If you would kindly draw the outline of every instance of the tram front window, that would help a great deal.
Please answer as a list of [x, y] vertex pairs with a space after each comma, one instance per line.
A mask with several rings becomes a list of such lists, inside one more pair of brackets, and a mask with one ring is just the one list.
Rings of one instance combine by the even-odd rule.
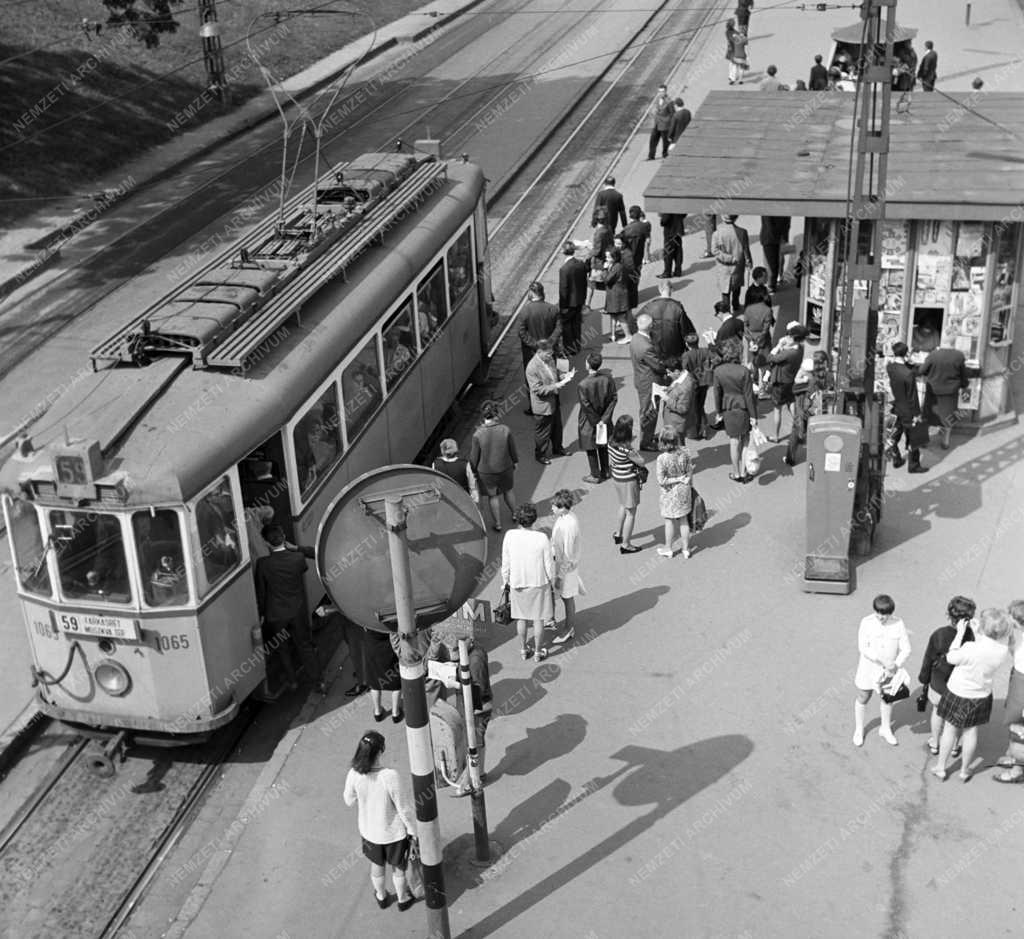
[[241, 562], [240, 545], [230, 483], [226, 476], [196, 504], [196, 520], [204, 569], [208, 583], [212, 586]]
[[35, 506], [29, 502], [21, 499], [14, 499], [9, 503], [8, 518], [18, 581], [23, 590], [40, 596], [50, 596], [52, 592], [46, 556], [49, 545], [44, 538]]
[[117, 516], [83, 511], [53, 510], [49, 515], [53, 544], [58, 567], [61, 587], [65, 598], [126, 604], [132, 600], [120, 520]]
[[188, 582], [184, 559], [178, 514], [174, 510], [162, 509], [151, 512], [147, 510], [135, 512], [132, 518], [132, 526], [140, 568], [142, 589], [146, 605], [154, 607], [180, 605], [188, 602]]

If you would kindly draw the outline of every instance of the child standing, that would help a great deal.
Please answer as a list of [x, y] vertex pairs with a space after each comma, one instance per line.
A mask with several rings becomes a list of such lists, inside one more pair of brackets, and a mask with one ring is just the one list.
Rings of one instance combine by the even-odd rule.
[[898, 742], [892, 730], [892, 705], [881, 699], [881, 687], [889, 684], [896, 673], [909, 658], [911, 651], [908, 635], [903, 621], [894, 615], [895, 603], [889, 595], [877, 595], [873, 602], [874, 613], [862, 619], [858, 633], [858, 647], [860, 658], [854, 680], [856, 688], [854, 746], [863, 746], [866, 708], [873, 692], [879, 691], [880, 721], [879, 736], [894, 747]]

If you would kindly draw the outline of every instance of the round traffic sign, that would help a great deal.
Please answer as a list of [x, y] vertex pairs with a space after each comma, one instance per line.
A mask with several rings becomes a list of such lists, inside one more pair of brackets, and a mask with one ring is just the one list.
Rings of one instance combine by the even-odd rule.
[[441, 472], [415, 465], [394, 465], [371, 471], [351, 482], [329, 506], [319, 527], [316, 553], [318, 572], [330, 597], [344, 616], [367, 629], [394, 633], [398, 628], [386, 516], [386, 496], [400, 496], [404, 510], [417, 629], [425, 628], [449, 616], [477, 591], [483, 574], [487, 550], [486, 529], [475, 502], [455, 481]]

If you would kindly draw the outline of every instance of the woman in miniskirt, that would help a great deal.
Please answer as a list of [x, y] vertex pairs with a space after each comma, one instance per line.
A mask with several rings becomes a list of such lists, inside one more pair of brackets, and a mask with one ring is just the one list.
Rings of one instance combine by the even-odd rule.
[[968, 622], [962, 619], [957, 625], [957, 633], [945, 657], [954, 668], [947, 682], [947, 689], [940, 702], [937, 713], [945, 722], [939, 746], [938, 761], [931, 771], [940, 779], [946, 779], [948, 761], [959, 733], [961, 737], [962, 761], [959, 776], [964, 783], [972, 777], [971, 768], [977, 745], [978, 727], [987, 723], [991, 717], [993, 677], [1009, 654], [1008, 644], [1014, 623], [1005, 611], [992, 608], [982, 611], [979, 621], [970, 624], [977, 638], [972, 642], [964, 642]]

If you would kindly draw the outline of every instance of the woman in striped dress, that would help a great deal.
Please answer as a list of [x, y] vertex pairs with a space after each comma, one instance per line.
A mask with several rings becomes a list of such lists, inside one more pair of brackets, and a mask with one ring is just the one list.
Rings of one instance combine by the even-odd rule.
[[617, 529], [613, 534], [613, 541], [618, 545], [621, 554], [630, 554], [642, 550], [631, 542], [640, 492], [640, 467], [644, 465], [642, 456], [631, 446], [635, 436], [632, 416], [623, 415], [616, 420], [608, 444], [609, 465], [620, 504]]

